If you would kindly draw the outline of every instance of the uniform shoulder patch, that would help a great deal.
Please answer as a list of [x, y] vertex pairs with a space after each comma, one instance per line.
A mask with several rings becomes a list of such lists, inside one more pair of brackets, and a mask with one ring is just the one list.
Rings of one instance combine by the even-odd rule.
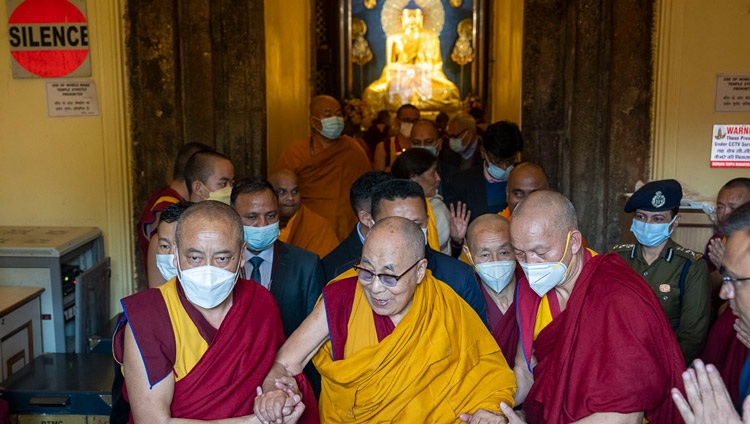
[[681, 246], [676, 246], [672, 249], [676, 254], [685, 258], [689, 259], [694, 262], [702, 258], [703, 254]]
[[631, 250], [634, 246], [634, 244], [619, 244], [612, 247], [612, 251], [627, 251]]

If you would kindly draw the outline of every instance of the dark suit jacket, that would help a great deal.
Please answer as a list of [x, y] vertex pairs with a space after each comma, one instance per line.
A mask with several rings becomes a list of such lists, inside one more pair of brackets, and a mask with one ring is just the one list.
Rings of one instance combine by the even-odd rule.
[[485, 324], [487, 323], [486, 312], [486, 305], [473, 269], [468, 265], [454, 258], [427, 247], [425, 255], [428, 261], [428, 266], [434, 277], [448, 285], [474, 309]]
[[326, 282], [327, 282], [346, 271], [358, 262], [361, 256], [363, 245], [359, 238], [358, 232], [356, 226], [351, 233], [332, 251], [322, 259], [322, 265]]
[[[270, 291], [277, 302], [280, 310], [284, 333], [287, 338], [292, 334], [312, 311], [326, 283], [319, 257], [314, 253], [289, 244], [278, 241], [275, 244], [274, 259]], [[305, 367], [304, 372], [311, 384], [316, 396], [319, 396], [321, 385], [320, 376], [311, 362]]]
[[319, 258], [316, 254], [289, 244], [277, 241], [275, 245], [273, 269], [270, 290], [277, 302], [280, 310], [285, 335], [288, 337], [312, 311], [326, 281], [325, 280]]
[[[450, 182], [446, 185], [444, 193], [444, 200], [446, 205], [454, 204], [460, 201], [466, 204], [471, 213], [471, 221], [477, 217], [487, 213], [491, 213], [488, 206], [483, 166], [479, 166], [455, 174]], [[507, 205], [507, 200], [500, 208], [501, 212]]]
[[484, 163], [483, 162], [478, 144], [473, 154], [468, 160], [464, 161], [463, 157], [459, 154], [450, 149], [448, 140], [445, 139], [439, 154], [439, 174], [441, 178], [446, 184], [451, 182], [452, 178], [458, 173], [465, 170], [480, 166]]

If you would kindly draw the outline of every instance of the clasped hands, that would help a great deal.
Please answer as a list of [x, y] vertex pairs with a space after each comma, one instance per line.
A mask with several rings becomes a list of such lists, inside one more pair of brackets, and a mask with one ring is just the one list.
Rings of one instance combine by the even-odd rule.
[[257, 395], [254, 402], [254, 412], [257, 419], [264, 424], [279, 424], [296, 422], [304, 411], [305, 407], [298, 387], [294, 377], [280, 377], [275, 379], [276, 390], [271, 390], [264, 393], [261, 387], [257, 387]]

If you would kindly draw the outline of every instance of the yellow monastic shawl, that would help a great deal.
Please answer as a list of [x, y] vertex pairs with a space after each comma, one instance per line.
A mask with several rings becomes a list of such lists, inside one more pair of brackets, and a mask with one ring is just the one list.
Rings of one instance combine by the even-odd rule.
[[439, 252], [441, 251], [440, 246], [437, 227], [433, 210], [429, 200], [426, 200], [426, 205], [428, 217], [428, 222], [427, 241], [429, 246], [434, 250]]
[[[545, 294], [542, 298], [537, 311], [537, 315], [534, 328], [534, 341], [540, 332], [548, 325], [553, 321], [553, 317], [549, 303], [548, 296], [552, 295], [556, 295], [554, 291], [550, 291], [549, 293]], [[593, 257], [599, 255], [594, 250], [586, 248]]]
[[328, 221], [305, 206], [301, 204], [298, 212], [290, 219], [285, 228], [280, 230], [279, 240], [286, 243], [290, 244], [315, 253], [322, 258], [340, 244], [335, 232]]
[[379, 342], [374, 326], [373, 313], [358, 283], [353, 308], [348, 325], [349, 331], [343, 360], [333, 361], [330, 340], [325, 343], [313, 360], [322, 377], [322, 390], [319, 405], [322, 422], [341, 422], [364, 423], [374, 422], [441, 423], [458, 422], [460, 414], [485, 409], [499, 412], [500, 401], [512, 405], [516, 387], [515, 377], [492, 336], [476, 314], [450, 287], [435, 279], [428, 270], [422, 282], [418, 285], [409, 311], [391, 334]]

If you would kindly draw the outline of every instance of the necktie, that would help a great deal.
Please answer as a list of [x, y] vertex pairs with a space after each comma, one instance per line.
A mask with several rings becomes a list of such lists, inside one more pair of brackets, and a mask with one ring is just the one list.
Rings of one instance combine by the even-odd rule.
[[258, 283], [258, 284], [262, 284], [260, 266], [263, 261], [262, 257], [257, 256], [250, 258], [250, 262], [252, 265], [251, 279]]

